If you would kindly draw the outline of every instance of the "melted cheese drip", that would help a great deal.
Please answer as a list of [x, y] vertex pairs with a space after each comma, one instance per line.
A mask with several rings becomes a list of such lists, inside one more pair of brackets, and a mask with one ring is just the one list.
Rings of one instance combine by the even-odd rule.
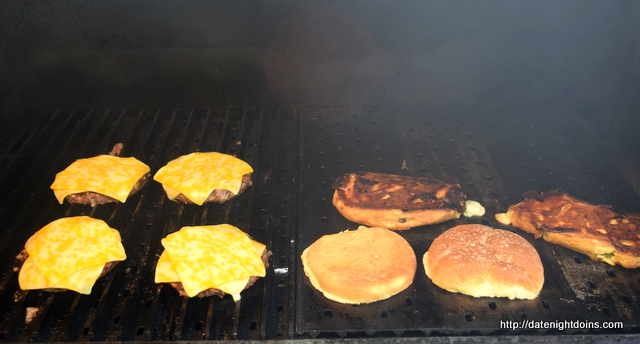
[[74, 162], [64, 170], [58, 173], [51, 187], [60, 204], [62, 204], [65, 197], [71, 194], [90, 191], [111, 197], [121, 202], [125, 202], [135, 183], [143, 176], [151, 170], [147, 165], [132, 157], [127, 158], [108, 155], [101, 155], [95, 157], [84, 159], [79, 159]]
[[109, 227], [104, 221], [83, 216], [58, 219], [52, 222], [34, 234], [25, 244], [25, 248], [29, 256], [25, 261], [19, 273], [19, 282], [21, 289], [25, 290], [49, 288], [59, 288], [73, 290], [83, 294], [90, 294], [92, 288], [107, 262], [125, 260], [126, 256], [118, 231]]
[[214, 152], [201, 153], [195, 152], [173, 160], [158, 170], [153, 179], [163, 184], [169, 198], [173, 200], [180, 192], [197, 205], [202, 205], [214, 189], [225, 189], [237, 195], [240, 188], [243, 176], [254, 171], [250, 165], [243, 161], [230, 155]]
[[266, 272], [261, 256], [267, 246], [250, 239], [246, 234], [235, 227], [227, 224], [211, 226], [184, 227], [179, 231], [169, 235], [161, 241], [165, 248], [156, 265], [155, 283], [181, 282], [188, 296], [192, 297], [204, 290], [211, 288], [219, 289], [233, 296], [234, 300], [240, 300], [240, 293], [246, 286], [250, 277], [255, 276], [264, 277]]

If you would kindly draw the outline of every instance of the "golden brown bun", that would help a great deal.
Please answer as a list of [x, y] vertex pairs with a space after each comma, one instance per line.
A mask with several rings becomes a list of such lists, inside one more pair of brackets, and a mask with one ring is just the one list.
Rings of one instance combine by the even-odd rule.
[[417, 266], [416, 256], [412, 248], [405, 239], [393, 231], [383, 228], [372, 228], [361, 226], [356, 230], [340, 232], [336, 234], [323, 236], [306, 249], [301, 256], [305, 274], [309, 277], [311, 284], [325, 295], [328, 299], [342, 303], [352, 304], [369, 303], [389, 298], [407, 288], [413, 281]]
[[482, 225], [472, 224], [456, 226], [448, 230], [435, 239], [423, 258], [426, 274], [436, 285], [448, 291], [461, 293], [477, 297], [506, 297], [510, 299], [533, 299], [537, 297], [544, 283], [544, 271], [539, 255], [533, 246], [523, 238], [511, 232]]
[[640, 227], [640, 213], [621, 213], [603, 205], [593, 205], [575, 198], [563, 192], [555, 191], [539, 194], [533, 190], [524, 194], [525, 201], [510, 206], [506, 213], [496, 214], [495, 218], [501, 223], [519, 228], [549, 242], [560, 245], [584, 254], [595, 260], [603, 261], [611, 265], [618, 264], [626, 268], [640, 268], [640, 238], [638, 234]]
[[342, 215], [349, 220], [361, 224], [398, 230], [406, 230], [418, 226], [434, 224], [457, 218], [466, 210], [465, 205], [466, 197], [458, 184], [452, 184], [432, 178], [404, 176], [370, 172], [359, 172], [342, 175], [333, 184], [334, 189], [333, 204]]

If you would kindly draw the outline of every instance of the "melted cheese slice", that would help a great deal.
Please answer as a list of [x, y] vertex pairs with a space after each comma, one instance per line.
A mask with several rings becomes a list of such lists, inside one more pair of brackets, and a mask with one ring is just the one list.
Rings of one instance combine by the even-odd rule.
[[216, 152], [196, 152], [176, 158], [158, 170], [153, 179], [161, 183], [167, 193], [168, 198], [173, 200], [181, 193], [196, 204], [202, 205], [214, 189], [225, 189], [237, 195], [242, 183], [242, 177], [246, 174], [253, 172], [252, 166], [243, 161], [230, 155]]
[[149, 166], [132, 157], [127, 158], [108, 155], [100, 155], [95, 157], [84, 159], [79, 159], [74, 162], [64, 170], [58, 173], [51, 187], [60, 204], [62, 204], [65, 197], [71, 194], [90, 191], [111, 197], [121, 202], [125, 202], [135, 183], [142, 177], [150, 171]]
[[240, 299], [240, 293], [246, 286], [250, 277], [255, 276], [264, 277], [266, 272], [261, 256], [267, 246], [250, 239], [246, 234], [235, 227], [227, 224], [211, 226], [184, 227], [179, 231], [169, 235], [161, 241], [165, 249], [160, 257], [156, 266], [155, 283], [181, 282], [188, 296], [193, 297], [202, 291], [211, 288], [215, 288], [233, 296], [236, 301]]
[[25, 248], [29, 256], [25, 261], [18, 276], [21, 289], [25, 290], [49, 288], [59, 288], [73, 290], [83, 294], [90, 294], [93, 285], [102, 272], [105, 264], [112, 261], [120, 261], [127, 258], [118, 231], [109, 227], [104, 221], [83, 216], [58, 219], [50, 223], [34, 234], [25, 244]]

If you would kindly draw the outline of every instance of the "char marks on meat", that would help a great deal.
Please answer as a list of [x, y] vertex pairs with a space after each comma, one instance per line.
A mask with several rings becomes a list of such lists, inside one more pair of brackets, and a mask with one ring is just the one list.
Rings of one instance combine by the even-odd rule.
[[[452, 184], [436, 179], [425, 177], [410, 177], [370, 172], [360, 172], [352, 174], [346, 174], [340, 177], [334, 182], [333, 187], [339, 194], [344, 194], [341, 198], [350, 205], [371, 209], [385, 209], [392, 208], [401, 209], [406, 212], [429, 209], [452, 209], [461, 213], [465, 211], [465, 205], [466, 197], [458, 184]], [[349, 186], [352, 181], [355, 192], [347, 195]]]

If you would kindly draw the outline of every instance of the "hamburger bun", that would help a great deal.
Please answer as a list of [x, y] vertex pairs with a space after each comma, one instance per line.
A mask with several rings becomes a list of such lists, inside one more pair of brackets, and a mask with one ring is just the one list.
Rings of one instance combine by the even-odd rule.
[[381, 227], [396, 230], [406, 230], [416, 227], [435, 224], [458, 218], [462, 215], [469, 216], [483, 216], [484, 208], [477, 202], [467, 200], [459, 184], [455, 183], [450, 183], [433, 178], [396, 175], [366, 171], [345, 174], [337, 178], [333, 184], [334, 192], [332, 203], [345, 218], [356, 223], [373, 227]]
[[301, 257], [305, 273], [313, 286], [324, 294], [328, 299], [345, 304], [354, 304], [369, 303], [386, 299], [404, 290], [413, 282], [417, 265], [415, 253], [412, 248], [404, 238], [395, 232], [384, 228], [368, 227], [360, 226], [357, 230], [347, 231], [322, 237], [304, 250]]
[[423, 258], [426, 275], [438, 286], [448, 291], [470, 295], [476, 297], [506, 297], [510, 299], [533, 299], [537, 297], [544, 283], [544, 270], [538, 253], [530, 243], [518, 235], [508, 231], [477, 224], [454, 226], [435, 239]]

